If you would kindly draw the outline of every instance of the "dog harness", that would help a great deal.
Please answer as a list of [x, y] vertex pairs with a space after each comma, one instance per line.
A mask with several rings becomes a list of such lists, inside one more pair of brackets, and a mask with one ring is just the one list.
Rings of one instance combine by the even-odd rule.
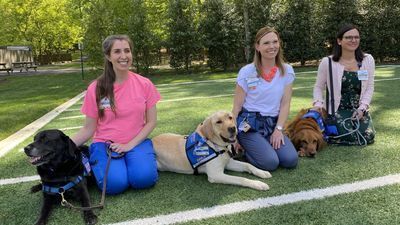
[[192, 134], [185, 138], [187, 139], [185, 146], [186, 152], [186, 154], [188, 159], [191, 165], [194, 170], [194, 174], [198, 174], [197, 168], [202, 165], [224, 153], [225, 151], [226, 150], [213, 149], [218, 147], [215, 146], [215, 145], [211, 147], [208, 143], [209, 143], [209, 141], [196, 132], [193, 132]]
[[[83, 177], [84, 176], [88, 176], [90, 173], [91, 169], [88, 157], [84, 154], [83, 153], [81, 154], [82, 158], [82, 163], [84, 166], [84, 167], [83, 176], [79, 176], [77, 176], [74, 180], [69, 182], [65, 185], [60, 187], [55, 187], [43, 184], [42, 187], [42, 191], [51, 194], [59, 194], [63, 193], [78, 184], [83, 180]], [[64, 179], [67, 180], [67, 178]]]
[[59, 187], [54, 187], [42, 184], [42, 191], [51, 194], [59, 194], [63, 193], [78, 184], [83, 180], [83, 177], [81, 176], [77, 176], [75, 180], [70, 182], [63, 186]]
[[323, 137], [326, 141], [328, 137], [325, 131], [325, 128], [324, 121], [321, 115], [318, 111], [314, 110], [310, 110], [305, 114], [303, 115], [302, 119], [308, 118], [312, 118], [318, 125], [323, 134]]

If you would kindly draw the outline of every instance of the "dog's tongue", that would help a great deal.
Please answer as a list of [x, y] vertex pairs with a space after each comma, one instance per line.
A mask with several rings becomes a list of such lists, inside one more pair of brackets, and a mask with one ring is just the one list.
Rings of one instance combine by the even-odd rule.
[[29, 158], [29, 162], [33, 164], [34, 163], [41, 159], [41, 157], [37, 156], [39, 157], [31, 157]]

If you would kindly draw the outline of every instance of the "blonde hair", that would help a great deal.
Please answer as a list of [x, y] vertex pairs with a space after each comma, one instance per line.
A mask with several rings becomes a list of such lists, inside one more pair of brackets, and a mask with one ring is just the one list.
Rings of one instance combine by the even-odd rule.
[[[267, 26], [258, 30], [258, 31], [255, 37], [254, 47], [258, 44], [262, 37], [271, 32], [275, 33], [277, 36], [280, 43], [280, 47], [279, 48], [278, 53], [275, 58], [275, 62], [279, 69], [281, 73], [281, 76], [284, 76], [285, 72], [284, 65], [285, 61], [283, 55], [282, 42], [280, 38], [279, 34], [273, 27], [269, 27]], [[261, 53], [255, 49], [254, 57], [253, 62], [256, 68], [258, 75], [262, 75], [262, 70]]]

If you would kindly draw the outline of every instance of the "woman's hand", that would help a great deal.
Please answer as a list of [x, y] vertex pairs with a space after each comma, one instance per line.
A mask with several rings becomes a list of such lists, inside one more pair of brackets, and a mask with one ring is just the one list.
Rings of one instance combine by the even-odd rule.
[[127, 144], [113, 143], [111, 144], [110, 145], [111, 150], [115, 152], [120, 154], [126, 152], [130, 151], [133, 148], [131, 147]]
[[282, 132], [283, 131], [280, 131], [276, 129], [275, 129], [270, 138], [270, 143], [275, 150], [279, 149], [281, 146], [281, 144], [285, 145], [284, 140], [284, 136]]
[[316, 111], [322, 114], [322, 107], [318, 106], [314, 106], [313, 108], [312, 106], [312, 110]]
[[362, 120], [364, 116], [365, 111], [361, 110], [362, 109], [357, 109], [357, 110], [353, 112], [352, 119], [354, 120], [358, 119], [356, 120]]

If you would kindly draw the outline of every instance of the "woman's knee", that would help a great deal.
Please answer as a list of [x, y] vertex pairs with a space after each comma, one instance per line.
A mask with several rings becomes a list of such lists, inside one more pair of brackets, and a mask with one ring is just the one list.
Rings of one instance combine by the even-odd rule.
[[261, 154], [257, 156], [255, 156], [246, 153], [246, 157], [249, 163], [250, 163], [260, 169], [267, 171], [273, 171], [277, 169], [279, 165], [279, 160], [277, 156], [272, 154]]
[[297, 166], [298, 162], [298, 154], [295, 148], [291, 142], [287, 139], [286, 141], [285, 139], [286, 145], [281, 149], [277, 151], [282, 151], [277, 154], [279, 154], [280, 166], [284, 167], [285, 168], [294, 168]]
[[129, 181], [130, 186], [136, 189], [142, 189], [149, 188], [155, 185], [158, 180], [158, 172], [156, 168], [155, 169], [151, 169], [143, 170], [138, 169], [133, 171], [130, 171], [128, 179]]
[[281, 158], [280, 165], [281, 166], [285, 168], [291, 169], [296, 167], [298, 163], [298, 157], [297, 155], [295, 156], [286, 157], [282, 159]]
[[[120, 176], [116, 175], [112, 174], [114, 175], [109, 175], [107, 178], [106, 190], [106, 194], [113, 195], [119, 194], [123, 192], [128, 189], [129, 185], [128, 180], [126, 176]], [[102, 187], [98, 187], [102, 190], [104, 188]]]
[[128, 154], [126, 159], [128, 171], [128, 178], [130, 186], [137, 189], [142, 189], [151, 187], [155, 185], [158, 179], [158, 174], [157, 167], [156, 158], [152, 143], [150, 140], [146, 139], [146, 140], [136, 147]]

